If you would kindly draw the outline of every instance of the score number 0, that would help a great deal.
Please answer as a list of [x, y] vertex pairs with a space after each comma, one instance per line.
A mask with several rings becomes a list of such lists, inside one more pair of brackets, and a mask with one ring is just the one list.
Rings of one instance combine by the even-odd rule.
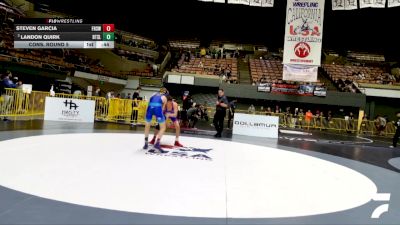
[[115, 30], [114, 25], [114, 24], [103, 24], [103, 32], [114, 32], [114, 28]]

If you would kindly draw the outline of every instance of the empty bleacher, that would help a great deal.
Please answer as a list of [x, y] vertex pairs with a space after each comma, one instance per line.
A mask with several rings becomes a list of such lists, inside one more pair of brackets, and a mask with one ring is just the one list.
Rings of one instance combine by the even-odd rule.
[[322, 67], [328, 75], [333, 81], [338, 80], [345, 80], [356, 81], [359, 83], [370, 83], [383, 84], [391, 82], [396, 82], [396, 79], [391, 79], [391, 75], [385, 72], [384, 68], [377, 67], [355, 66], [347, 65], [327, 64], [323, 64]]
[[178, 68], [172, 69], [172, 72], [189, 73], [195, 74], [212, 75], [218, 75], [218, 71], [217, 73], [218, 68], [222, 68], [223, 69], [227, 68], [231, 70], [231, 75], [233, 80], [237, 80], [238, 74], [237, 63], [237, 59], [235, 58], [222, 59], [202, 58], [191, 58], [189, 62], [183, 61], [185, 60], [180, 60], [178, 63]]
[[283, 66], [281, 61], [275, 60], [268, 60], [254, 59], [250, 59], [250, 69], [252, 80], [257, 82], [258, 81], [262, 78], [264, 77], [267, 81], [268, 82], [273, 82], [277, 80], [282, 80], [282, 76]]

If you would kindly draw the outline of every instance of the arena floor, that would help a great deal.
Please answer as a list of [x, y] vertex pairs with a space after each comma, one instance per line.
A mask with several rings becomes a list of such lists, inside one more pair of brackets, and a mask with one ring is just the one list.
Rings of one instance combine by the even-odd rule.
[[126, 125], [105, 123], [83, 124], [35, 121], [0, 122], [0, 224], [182, 224], [322, 224], [326, 225], [379, 224], [400, 224], [400, 149], [390, 149], [386, 139], [372, 139], [345, 134], [336, 134], [320, 132], [307, 133], [282, 131], [278, 140], [243, 136], [232, 136], [228, 131], [222, 139], [212, 138], [214, 132], [205, 130], [185, 131], [181, 138], [184, 148], [171, 147], [174, 138], [171, 132], [162, 141], [163, 147], [169, 153], [161, 154], [143, 150], [143, 129]]

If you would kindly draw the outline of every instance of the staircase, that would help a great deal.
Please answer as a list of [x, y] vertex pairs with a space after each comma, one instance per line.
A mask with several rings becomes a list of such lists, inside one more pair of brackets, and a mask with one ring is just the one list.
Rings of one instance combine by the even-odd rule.
[[321, 81], [319, 82], [325, 83], [326, 86], [328, 91], [338, 91], [337, 87], [335, 86], [328, 76], [323, 70], [322, 68], [320, 72], [319, 70], [318, 79]]
[[251, 79], [250, 74], [249, 63], [244, 61], [245, 60], [241, 59], [242, 58], [238, 59], [238, 63], [239, 77], [239, 83], [242, 84], [251, 84]]

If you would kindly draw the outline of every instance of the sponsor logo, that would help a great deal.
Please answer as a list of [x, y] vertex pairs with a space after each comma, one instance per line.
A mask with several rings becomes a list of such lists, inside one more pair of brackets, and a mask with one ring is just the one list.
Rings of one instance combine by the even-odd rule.
[[301, 43], [297, 43], [294, 48], [295, 55], [301, 58], [303, 58], [307, 57], [310, 53], [311, 49], [310, 45], [304, 42], [299, 42]]
[[276, 129], [277, 125], [276, 124], [272, 124], [260, 122], [254, 122], [238, 121], [234, 121], [234, 124], [238, 126], [246, 127], [257, 128], [268, 128], [275, 127]]
[[71, 100], [70, 99], [68, 103], [68, 100], [65, 100], [64, 103], [65, 107], [68, 107], [69, 104], [69, 108], [70, 110], [72, 109], [76, 110], [79, 106]]
[[213, 149], [204, 149], [193, 147], [180, 147], [169, 145], [161, 145], [163, 152], [161, 152], [157, 149], [156, 149], [151, 145], [150, 145], [148, 150], [146, 150], [146, 154], [153, 155], [163, 156], [168, 157], [182, 158], [189, 159], [202, 160], [211, 161], [212, 159], [210, 155], [208, 153]]
[[76, 109], [80, 107], [79, 106], [71, 100], [65, 100], [63, 103], [65, 108], [67, 108], [66, 110], [62, 110], [61, 113], [64, 117], [69, 118], [74, 118], [78, 116], [79, 116], [80, 111]]

